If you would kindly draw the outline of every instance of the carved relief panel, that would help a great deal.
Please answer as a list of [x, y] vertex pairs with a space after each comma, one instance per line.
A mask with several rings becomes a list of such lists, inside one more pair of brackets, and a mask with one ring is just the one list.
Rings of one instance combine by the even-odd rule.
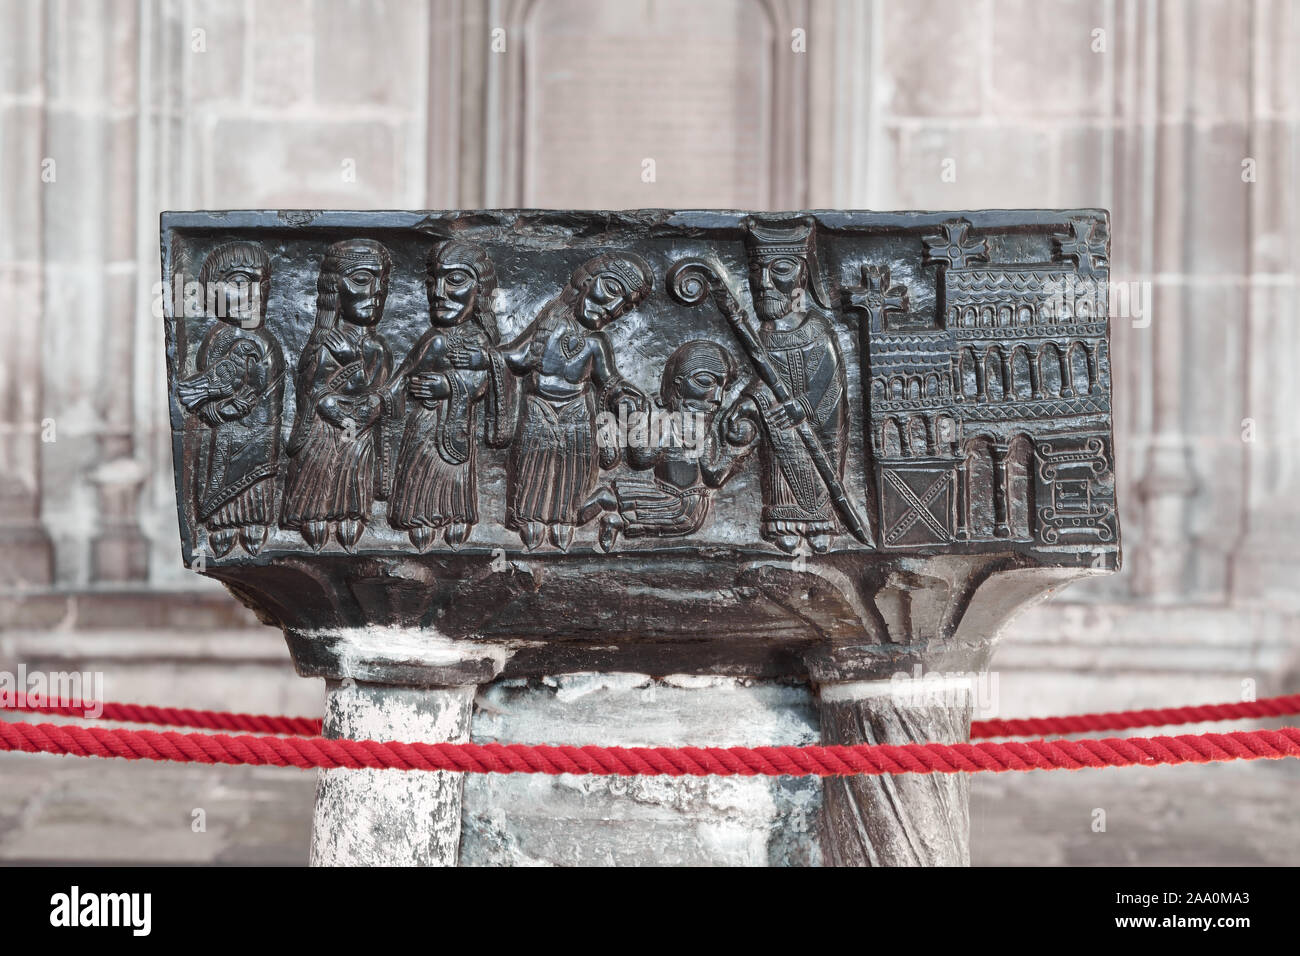
[[889, 662], [940, 660], [950, 646], [986, 650], [992, 635], [962, 633], [967, 610], [1119, 565], [1107, 350], [1106, 215], [1099, 211], [916, 213], [669, 211], [587, 212], [509, 210], [449, 213], [249, 212], [165, 214], [163, 242], [172, 423], [184, 558], [286, 629], [300, 672], [407, 680], [403, 655], [367, 671], [367, 649], [338, 630], [387, 624], [443, 639], [506, 640], [509, 658], [456, 665], [523, 675], [566, 669], [668, 668], [667, 672], [788, 674], [793, 653], [809, 672], [846, 680], [877, 672], [883, 660], [870, 645], [890, 644]]
[[435, 552], [465, 548], [596, 553], [690, 544], [739, 546], [787, 554], [972, 547], [1005, 539], [1047, 552], [1093, 547], [1115, 540], [1107, 352], [1106, 217], [1088, 211], [1061, 213], [747, 215], [736, 213], [167, 214], [164, 264], [171, 302], [174, 423], [188, 450], [181, 460], [182, 522], [189, 550], [216, 560], [278, 552]]

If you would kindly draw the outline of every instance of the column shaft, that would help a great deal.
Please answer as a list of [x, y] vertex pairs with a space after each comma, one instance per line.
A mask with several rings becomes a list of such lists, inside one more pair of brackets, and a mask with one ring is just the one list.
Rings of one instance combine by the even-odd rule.
[[[967, 775], [938, 773], [826, 778], [821, 827], [822, 854], [826, 866], [969, 866], [969, 784]], [[913, 682], [874, 681], [821, 685], [821, 736], [824, 744], [897, 744], [928, 742], [956, 743], [968, 741], [971, 711], [970, 683], [945, 684], [941, 701], [911, 699], [898, 693]]]
[[[311, 860], [313, 866], [455, 866], [460, 844], [463, 774], [447, 772], [331, 769], [320, 771], [314, 818]], [[331, 738], [399, 740], [409, 742], [462, 742], [469, 739], [475, 686], [413, 688], [331, 681], [328, 685], [324, 733]]]

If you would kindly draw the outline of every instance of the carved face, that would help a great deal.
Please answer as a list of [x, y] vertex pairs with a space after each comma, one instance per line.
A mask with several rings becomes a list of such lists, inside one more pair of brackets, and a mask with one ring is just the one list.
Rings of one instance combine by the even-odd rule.
[[611, 273], [599, 273], [591, 281], [579, 305], [578, 316], [583, 325], [593, 330], [598, 330], [619, 317], [627, 310], [629, 299], [629, 292], [623, 279]]
[[806, 268], [803, 260], [793, 256], [751, 258], [749, 275], [752, 298], [759, 318], [765, 321], [775, 320], [789, 314], [797, 304], [797, 297], [803, 295], [806, 283]]
[[727, 379], [725, 374], [715, 369], [704, 367], [697, 367], [693, 369], [684, 369], [674, 378], [672, 395], [669, 400], [674, 410], [683, 410], [703, 413], [711, 417], [720, 409], [727, 383]]
[[438, 262], [425, 282], [430, 306], [431, 324], [447, 327], [458, 325], [470, 317], [477, 305], [478, 295], [478, 277], [469, 265], [452, 260]]
[[344, 320], [357, 325], [372, 326], [380, 320], [387, 291], [387, 283], [383, 273], [381, 263], [376, 259], [350, 259], [344, 261], [339, 280], [339, 293], [340, 313]]
[[269, 270], [259, 268], [253, 265], [236, 265], [216, 275], [207, 291], [210, 309], [222, 320], [248, 328], [257, 328], [265, 317], [265, 304], [263, 293], [269, 281]]

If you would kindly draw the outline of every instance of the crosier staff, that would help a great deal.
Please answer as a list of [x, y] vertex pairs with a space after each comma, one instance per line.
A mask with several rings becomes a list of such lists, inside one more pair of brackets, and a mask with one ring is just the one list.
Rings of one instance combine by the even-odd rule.
[[[745, 315], [725, 278], [725, 271], [721, 265], [694, 258], [687, 258], [676, 261], [667, 273], [667, 285], [670, 296], [679, 303], [690, 306], [698, 305], [710, 294], [736, 335], [757, 373], [780, 404], [793, 401], [791, 393], [774, 368], [764, 347], [746, 321]], [[832, 502], [850, 534], [864, 545], [875, 546], [867, 522], [860, 515], [847, 495], [836, 469], [808, 420], [804, 418], [792, 426], [804, 444], [817, 472], [827, 488]]]

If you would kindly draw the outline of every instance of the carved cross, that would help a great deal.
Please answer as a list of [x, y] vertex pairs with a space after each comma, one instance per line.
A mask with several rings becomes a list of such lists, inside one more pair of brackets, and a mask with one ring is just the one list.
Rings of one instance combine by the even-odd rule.
[[869, 332], [881, 332], [885, 329], [887, 313], [905, 313], [909, 307], [907, 288], [901, 285], [891, 285], [890, 268], [886, 266], [863, 265], [861, 269], [861, 286], [844, 288], [843, 295], [844, 308], [857, 309], [864, 313]]
[[1067, 232], [1053, 235], [1053, 247], [1057, 259], [1061, 261], [1071, 261], [1075, 263], [1077, 273], [1082, 276], [1092, 276], [1107, 266], [1106, 248], [1107, 244], [1102, 223], [1094, 219], [1083, 217], [1070, 219]]
[[963, 219], [952, 219], [944, 222], [940, 227], [942, 234], [923, 238], [925, 253], [923, 265], [943, 264], [951, 268], [963, 268], [975, 261], [987, 262], [988, 258], [988, 247], [987, 240], [983, 238], [973, 240], [968, 237], [970, 223]]

